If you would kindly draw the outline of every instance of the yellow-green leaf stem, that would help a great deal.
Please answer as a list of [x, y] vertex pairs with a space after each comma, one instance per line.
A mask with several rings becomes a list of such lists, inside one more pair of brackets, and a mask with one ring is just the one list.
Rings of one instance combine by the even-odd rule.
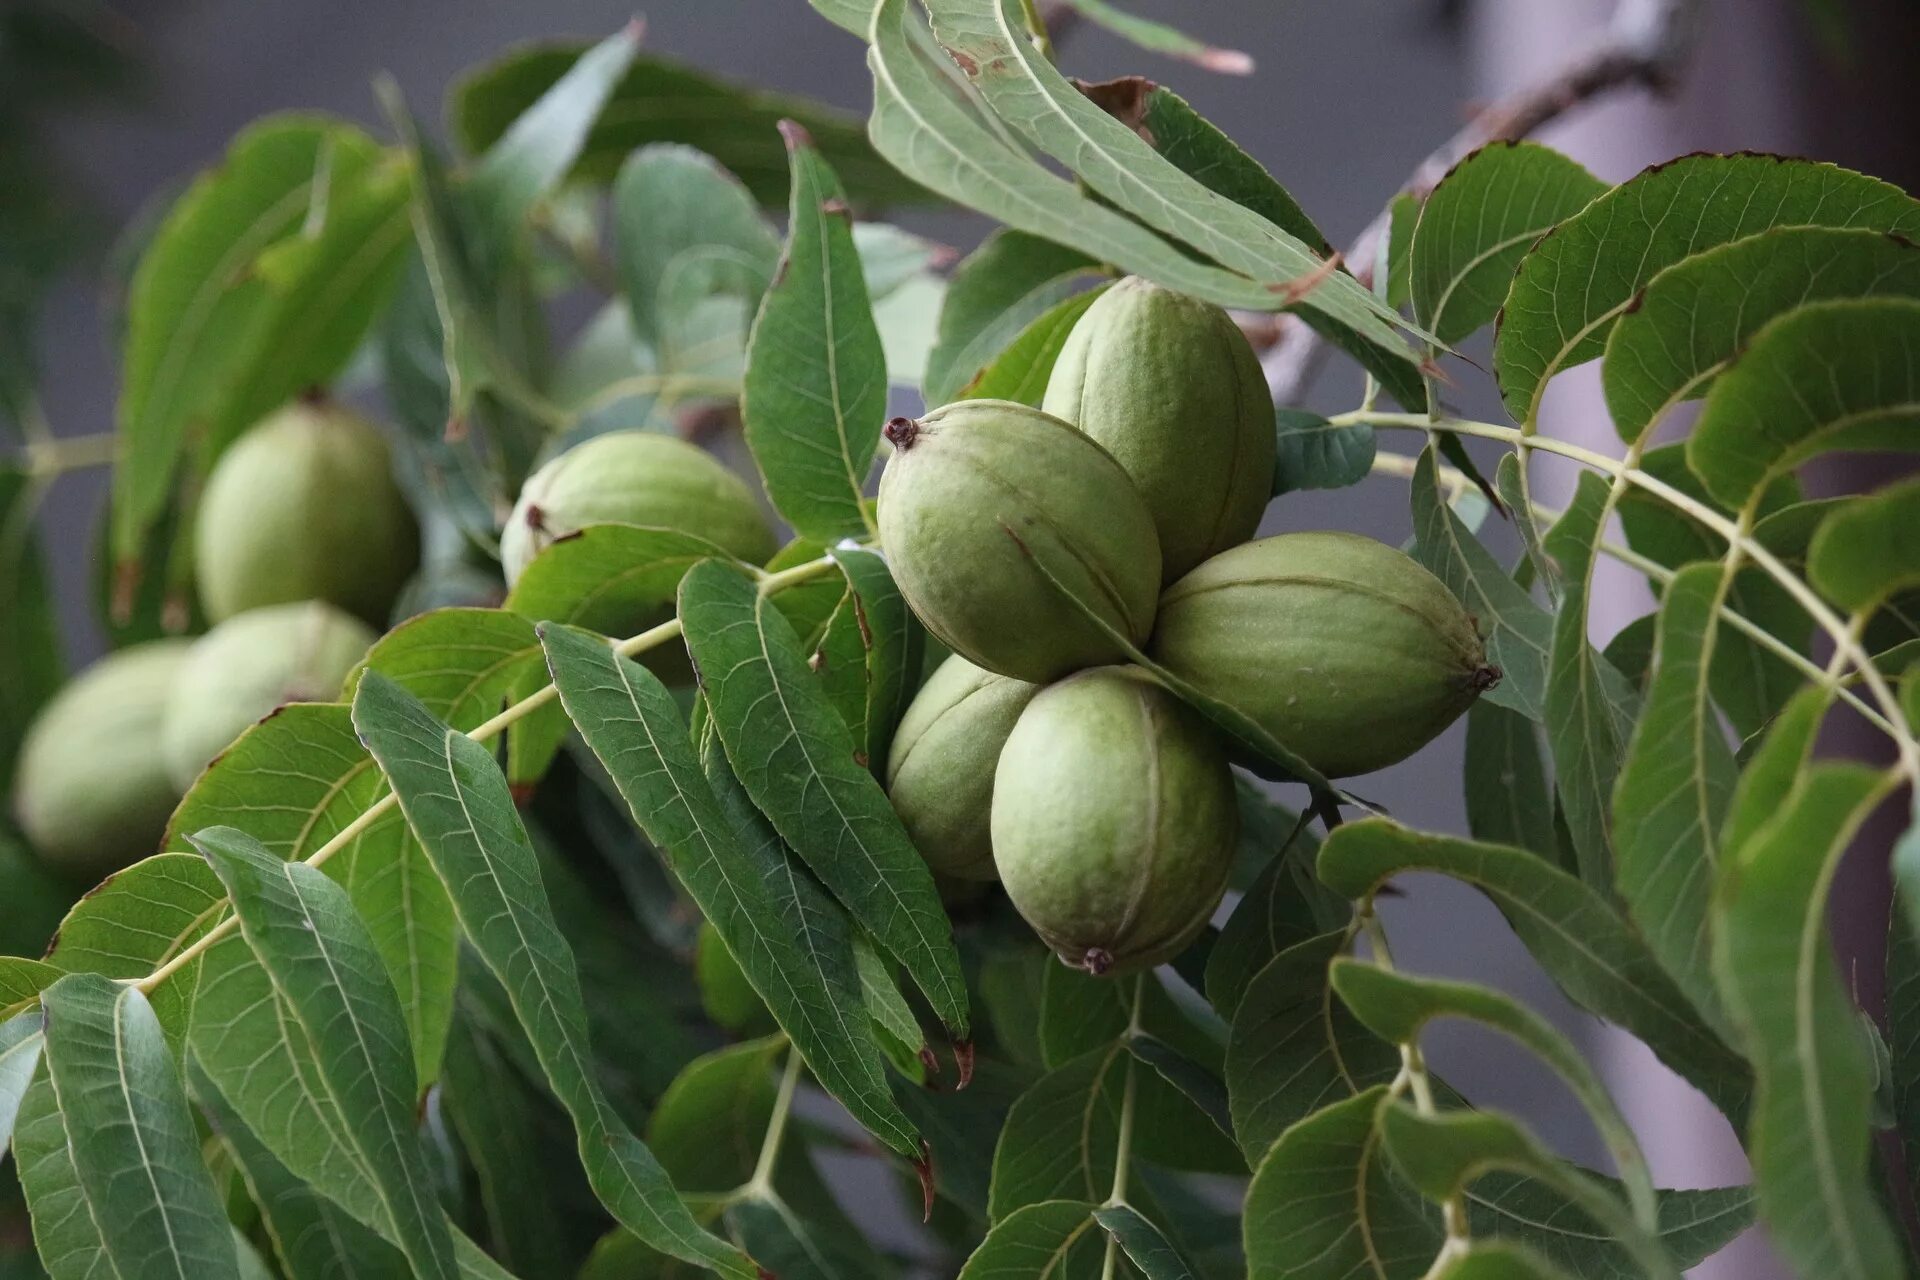
[[[309, 865], [319, 867], [397, 805], [396, 795], [390, 790], [304, 860]], [[144, 978], [130, 980], [146, 994], [238, 927], [235, 918], [230, 916]], [[550, 681], [470, 731], [468, 736], [479, 742], [489, 741], [516, 722], [558, 697]], [[758, 590], [766, 596], [833, 571], [838, 563], [829, 555], [776, 572], [761, 575]], [[616, 643], [613, 649], [623, 657], [631, 657], [670, 641], [680, 635], [681, 625], [677, 617]]]

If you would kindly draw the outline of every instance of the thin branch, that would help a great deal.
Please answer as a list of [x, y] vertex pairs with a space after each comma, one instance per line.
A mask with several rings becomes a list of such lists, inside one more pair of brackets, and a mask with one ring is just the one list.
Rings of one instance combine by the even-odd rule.
[[1651, 493], [1724, 539], [1741, 544], [1744, 555], [1782, 587], [1828, 636], [1857, 673], [1890, 725], [1904, 775], [1920, 787], [1920, 746], [1889, 683], [1848, 623], [1798, 575], [1742, 529], [1739, 523], [1655, 476], [1602, 453], [1549, 437], [1525, 434], [1519, 429], [1497, 424], [1416, 414], [1359, 412], [1337, 415], [1329, 420], [1335, 427], [1365, 422], [1378, 427], [1445, 432], [1500, 441], [1516, 448], [1524, 442], [1539, 450], [1563, 456]]
[[[1625, 87], [1665, 92], [1674, 85], [1696, 41], [1702, 21], [1703, 0], [1621, 0], [1603, 38], [1543, 81], [1480, 110], [1473, 119], [1421, 162], [1402, 189], [1423, 197], [1461, 160], [1489, 142], [1522, 140], [1577, 107]], [[1275, 401], [1284, 404], [1296, 402], [1319, 368], [1327, 350], [1322, 340], [1293, 316], [1282, 316], [1274, 342], [1262, 361]], [[1362, 281], [1370, 283], [1375, 261], [1390, 227], [1390, 205], [1355, 240], [1344, 256]]]
[[[1744, 615], [1722, 600], [1715, 611], [1722, 620], [1815, 683], [1833, 683], [1832, 673], [1827, 672], [1796, 649]], [[1678, 572], [1617, 542], [1601, 539], [1596, 546], [1600, 552], [1663, 587], [1671, 583]], [[1411, 480], [1419, 460], [1416, 456], [1389, 451], [1377, 452], [1372, 471]], [[1836, 695], [1876, 728], [1894, 738], [1896, 731], [1888, 719], [1846, 687], [1835, 685]], [[1436, 474], [1449, 503], [1462, 491], [1475, 487], [1469, 477], [1441, 463]], [[1534, 518], [1551, 524], [1563, 514], [1560, 510], [1537, 502], [1531, 505]]]
[[[124, 980], [148, 995], [169, 977], [238, 928], [238, 916], [229, 914], [210, 930], [143, 978]], [[304, 860], [310, 866], [320, 866], [398, 805], [397, 794], [391, 788]], [[558, 696], [557, 687], [549, 681], [465, 734], [475, 741], [486, 742]], [[774, 572], [759, 571], [758, 591], [765, 597], [836, 570], [838, 562], [830, 555]], [[679, 637], [682, 629], [677, 617], [611, 645], [615, 653], [629, 659]]]

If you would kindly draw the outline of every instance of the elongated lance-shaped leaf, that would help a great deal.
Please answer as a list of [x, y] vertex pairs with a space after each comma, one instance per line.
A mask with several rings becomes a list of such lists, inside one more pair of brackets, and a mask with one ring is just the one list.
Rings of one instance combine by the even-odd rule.
[[1657, 956], [1702, 1014], [1724, 1029], [1725, 1021], [1711, 969], [1709, 910], [1719, 849], [1718, 832], [1736, 781], [1736, 768], [1711, 699], [1708, 672], [1729, 576], [1718, 564], [1696, 564], [1685, 569], [1667, 586], [1659, 616], [1653, 682], [1625, 758], [1613, 799], [1616, 885], [1627, 910]]
[[[1267, 858], [1267, 864], [1246, 890], [1207, 955], [1204, 988], [1210, 1004], [1230, 1024], [1252, 977], [1282, 951], [1326, 931], [1337, 919], [1320, 920], [1308, 888], [1316, 889], [1337, 916], [1351, 912], [1345, 900], [1335, 898], [1313, 880], [1311, 866], [1319, 843], [1307, 830], [1307, 817], [1286, 812], [1245, 785], [1241, 785], [1241, 846]], [[1257, 835], [1262, 819], [1273, 821], [1272, 834]], [[1257, 797], [1257, 808], [1248, 804], [1250, 793]]]
[[[1297, 239], [1320, 258], [1331, 258], [1333, 250], [1325, 235], [1293, 198], [1263, 166], [1174, 92], [1133, 77], [1102, 86], [1089, 86], [1089, 96], [1128, 125], [1141, 128], [1155, 150], [1184, 173], [1222, 197], [1248, 209]], [[1364, 332], [1309, 306], [1296, 311], [1309, 327], [1364, 366], [1393, 398], [1415, 412], [1427, 408], [1426, 381], [1414, 354], [1397, 337], [1383, 342], [1378, 332]], [[1145, 89], [1144, 102], [1134, 91]]]
[[844, 607], [850, 610], [860, 642], [861, 661], [859, 669], [863, 708], [855, 745], [876, 775], [885, 768], [895, 729], [917, 690], [924, 663], [925, 632], [900, 591], [881, 554], [858, 548], [837, 548], [830, 552], [847, 580], [849, 594]]
[[[1275, 304], [1296, 301], [1377, 339], [1387, 338], [1400, 318], [1350, 275], [1325, 269], [1325, 261], [1302, 240], [1188, 177], [1127, 126], [1104, 111], [1062, 75], [1026, 37], [1016, 0], [933, 0], [928, 6], [935, 35], [999, 116], [1121, 208], [1224, 265], [1275, 291]], [[1286, 298], [1289, 285], [1316, 282], [1298, 298]]]
[[1779, 227], [1685, 258], [1655, 275], [1612, 330], [1601, 371], [1609, 410], [1623, 441], [1636, 442], [1675, 405], [1700, 393], [1764, 325], [1780, 314], [1816, 300], [1877, 296], [1920, 297], [1920, 247], [1903, 238], [1864, 228]]
[[1556, 788], [1574, 846], [1579, 874], [1591, 886], [1613, 885], [1613, 858], [1610, 805], [1626, 737], [1637, 711], [1637, 697], [1588, 640], [1588, 582], [1595, 561], [1608, 494], [1607, 484], [1591, 473], [1581, 476], [1572, 505], [1547, 537], [1547, 549], [1562, 568], [1567, 599], [1555, 617], [1546, 691], [1547, 730], [1555, 768]]
[[[218, 877], [198, 855], [159, 854], [122, 869], [75, 903], [61, 923], [46, 959], [65, 972], [92, 972], [118, 979], [143, 979], [202, 936], [226, 911], [226, 892]], [[176, 1047], [187, 1031], [200, 966], [191, 963], [149, 991], [148, 999], [170, 1041]]]
[[751, 581], [724, 564], [709, 561], [692, 569], [682, 583], [679, 604], [685, 632], [717, 730], [742, 785], [782, 837], [884, 948], [906, 967], [951, 1033], [963, 1039], [968, 1033], [967, 997], [951, 929], [930, 874], [873, 776], [855, 760], [845, 726], [819, 689], [794, 630]]
[[1391, 1179], [1388, 1163], [1380, 1149], [1375, 1121], [1388, 1093], [1383, 1084], [1334, 1103], [1298, 1121], [1283, 1132], [1263, 1158], [1248, 1189], [1242, 1222], [1249, 1280], [1304, 1280], [1361, 1275], [1390, 1280], [1412, 1280], [1422, 1274], [1442, 1242], [1442, 1234], [1415, 1194]]
[[[45, 1059], [52, 1097], [66, 1135], [66, 1158], [75, 1197], [97, 1238], [101, 1259], [121, 1277], [177, 1277], [182, 1280], [239, 1276], [232, 1236], [205, 1166], [178, 1068], [150, 1006], [138, 989], [92, 973], [63, 977], [42, 995], [46, 1024]], [[37, 1192], [29, 1185], [30, 1204], [44, 1199], [48, 1185]], [[30, 1144], [22, 1143], [23, 1175]]]
[[[189, 850], [188, 833], [215, 826], [240, 826], [279, 857], [304, 860], [343, 831], [386, 793], [385, 781], [355, 736], [348, 708], [337, 704], [289, 704], [248, 730], [209, 767], [173, 814], [167, 848]], [[341, 846], [325, 864], [326, 874], [345, 886], [382, 957], [406, 1017], [420, 1092], [430, 1085], [439, 1069], [456, 978], [457, 928], [446, 889], [398, 813], [374, 821]], [[112, 976], [139, 976], [154, 969], [194, 935], [176, 913], [174, 930], [136, 931], [117, 927], [123, 918], [117, 911], [103, 920], [130, 966], [140, 957], [146, 969]], [[198, 854], [182, 853], [180, 880], [219, 883]], [[193, 969], [169, 980], [153, 993], [160, 998]], [[156, 1012], [167, 1015], [162, 999], [156, 998]]]
[[1574, 869], [1556, 825], [1552, 786], [1543, 762], [1539, 728], [1517, 711], [1480, 699], [1468, 710], [1464, 778], [1468, 829], [1476, 839], [1528, 849], [1564, 870]]
[[1652, 1230], [1658, 1220], [1654, 1185], [1634, 1133], [1586, 1058], [1543, 1018], [1498, 992], [1478, 985], [1412, 977], [1363, 962], [1337, 957], [1330, 971], [1331, 984], [1343, 1002], [1373, 1033], [1394, 1044], [1413, 1043], [1428, 1023], [1443, 1018], [1464, 1018], [1500, 1032], [1530, 1050], [1557, 1073], [1586, 1108], [1624, 1179], [1637, 1217], [1643, 1228]]
[[63, 975], [60, 969], [44, 961], [17, 956], [0, 956], [0, 1015], [9, 1016], [37, 1000], [39, 993]]
[[881, 1060], [868, 1026], [846, 920], [838, 905], [818, 890], [778, 847], [750, 846], [731, 825], [703, 772], [671, 695], [646, 668], [616, 654], [601, 637], [550, 623], [541, 629], [551, 672], [565, 707], [653, 842], [668, 854], [676, 873], [821, 1082], [860, 1122], [909, 1160], [920, 1156], [919, 1134], [892, 1101]]
[[1369, 819], [1343, 824], [1323, 845], [1318, 863], [1319, 878], [1337, 892], [1361, 899], [1398, 874], [1425, 870], [1447, 875], [1475, 886], [1495, 901], [1525, 946], [1576, 1003], [1638, 1035], [1667, 1064], [1698, 1087], [1726, 1113], [1736, 1117], [1744, 1112], [1751, 1083], [1746, 1063], [1705, 1024], [1633, 929], [1598, 893], [1530, 853], [1517, 849], [1414, 832], [1384, 819]]
[[1517, 264], [1540, 237], [1607, 190], [1607, 185], [1576, 162], [1537, 142], [1495, 142], [1469, 155], [1449, 171], [1424, 202], [1410, 246], [1411, 292], [1417, 318], [1443, 342], [1457, 342], [1494, 320], [1504, 299]]
[[455, 1012], [441, 1085], [441, 1102], [476, 1177], [484, 1210], [485, 1233], [493, 1252], [515, 1271], [526, 1276], [563, 1274], [569, 1267], [571, 1250], [563, 1232], [562, 1195], [566, 1187], [545, 1169], [537, 1125], [544, 1115], [534, 1109], [534, 1094], [497, 1043], [463, 1012]]
[[1601, 355], [1613, 323], [1657, 272], [1693, 254], [1778, 226], [1807, 225], [1872, 228], [1913, 238], [1920, 230], [1920, 204], [1892, 185], [1834, 166], [1765, 155], [1692, 155], [1650, 168], [1599, 198], [1543, 238], [1523, 260], [1507, 295], [1494, 350], [1494, 368], [1508, 412], [1523, 423], [1535, 419], [1547, 381], [1557, 372]]
[[788, 238], [773, 282], [764, 295], [749, 340], [741, 410], [746, 437], [775, 507], [801, 535], [830, 539], [870, 531], [862, 497], [886, 412], [887, 370], [864, 275], [853, 239], [851, 213], [838, 179], [799, 124], [782, 123], [793, 174]]
[[1043, 312], [964, 387], [957, 398], [1003, 399], [1039, 408], [1056, 362], [1077, 322], [1109, 286], [1104, 283], [1068, 297]]
[[238, 1167], [286, 1274], [293, 1280], [325, 1280], [334, 1276], [396, 1275], [405, 1271], [406, 1261], [396, 1249], [309, 1184], [294, 1176], [248, 1127], [193, 1056], [188, 1057], [188, 1072], [193, 1098]]
[[1135, 1099], [1130, 1148], [1135, 1155], [1169, 1167], [1215, 1172], [1245, 1169], [1227, 1139], [1200, 1107], [1119, 1040], [1093, 1049], [1042, 1077], [1020, 1097], [1009, 1113], [993, 1157], [989, 1215], [996, 1223], [1028, 1204], [1055, 1198], [1105, 1197], [1113, 1187], [1120, 1136], [1122, 1098], [1130, 1078]]
[[[737, 372], [737, 365], [709, 368], [698, 348], [701, 338], [727, 338], [737, 359], [755, 306], [775, 274], [781, 244], [750, 195], [734, 175], [709, 155], [683, 144], [661, 143], [635, 149], [622, 165], [611, 196], [619, 275], [637, 337], [654, 348], [663, 369], [681, 372]], [[716, 317], [725, 322], [719, 335], [708, 325], [690, 324], [692, 314], [717, 297], [737, 304]]]
[[391, 297], [413, 235], [408, 206], [410, 174], [403, 157], [389, 153], [357, 180], [328, 179], [323, 218], [270, 247], [253, 263], [253, 272], [266, 282], [270, 294], [251, 324], [238, 364], [205, 417], [202, 463], [219, 455], [257, 421], [304, 390], [332, 382], [353, 357]]
[[231, 828], [209, 828], [190, 837], [227, 886], [243, 935], [314, 1052], [312, 1078], [344, 1123], [343, 1136], [372, 1181], [391, 1235], [417, 1275], [453, 1276], [457, 1271], [450, 1240], [414, 1128], [414, 1077], [404, 1018], [372, 941], [344, 889], [313, 867], [280, 859], [247, 834]]
[[1502, 567], [1442, 499], [1438, 489], [1436, 452], [1431, 445], [1421, 453], [1410, 487], [1417, 560], [1442, 580], [1475, 618], [1487, 642], [1489, 660], [1502, 669], [1503, 679], [1481, 699], [1517, 712], [1538, 723], [1545, 720], [1546, 681], [1554, 621]]
[[752, 1262], [699, 1226], [650, 1152], [618, 1118], [595, 1079], [580, 982], [571, 951], [554, 920], [531, 844], [514, 808], [506, 781], [484, 746], [447, 727], [394, 681], [371, 670], [362, 678], [354, 704], [355, 726], [392, 784], [407, 820], [451, 891], [463, 931], [504, 986], [555, 1093], [574, 1120], [583, 1163], [595, 1193], [621, 1223], [661, 1251], [724, 1274], [755, 1280]]
[[1401, 1065], [1397, 1050], [1365, 1028], [1330, 989], [1330, 966], [1348, 941], [1345, 931], [1318, 936], [1285, 949], [1253, 976], [1235, 1010], [1225, 1069], [1235, 1134], [1250, 1163], [1257, 1164], [1284, 1130], [1331, 1103], [1392, 1080]]
[[[1834, 602], [1850, 612], [1876, 607], [1898, 592], [1920, 586], [1920, 481], [1908, 481], [1853, 501], [1829, 514], [1820, 524], [1809, 551], [1808, 570], [1811, 581]], [[1909, 695], [1915, 688], [1909, 675]]]
[[1757, 333], [1734, 364], [1717, 378], [1687, 445], [1687, 461], [1709, 490], [1730, 507], [1740, 509], [1773, 479], [1821, 453], [1839, 450], [1915, 450], [1920, 442], [1920, 300], [1888, 297], [1810, 303], [1775, 319]]
[[1102, 1206], [1094, 1212], [1095, 1219], [1119, 1245], [1126, 1255], [1149, 1280], [1195, 1280], [1195, 1273], [1161, 1231], [1135, 1207], [1124, 1204]]
[[37, 1010], [15, 1015], [0, 1025], [0, 1151], [4, 1151], [11, 1137], [19, 1107], [38, 1066], [44, 1041], [41, 1015]]
[[94, 1219], [93, 1209], [77, 1177], [66, 1126], [45, 1069], [35, 1074], [20, 1103], [12, 1151], [29, 1215], [37, 1260], [53, 1280], [127, 1280], [106, 1253], [103, 1233]]
[[883, 1030], [906, 1048], [919, 1051], [926, 1048], [924, 1032], [896, 982], [894, 968], [864, 933], [856, 932], [852, 939], [852, 951], [863, 1003], [876, 1028]]
[[970, 110], [951, 80], [952, 66], [938, 49], [929, 49], [917, 34], [908, 0], [880, 0], [873, 10], [868, 60], [874, 82], [874, 106], [868, 133], [879, 152], [915, 181], [1018, 230], [1075, 248], [1124, 272], [1146, 276], [1177, 290], [1226, 306], [1272, 311], [1285, 303], [1284, 291], [1196, 260], [1127, 216], [1098, 203], [1009, 143], [986, 118]]
[[[315, 1074], [316, 1050], [242, 936], [221, 942], [208, 954], [201, 996], [196, 1000], [193, 1048], [196, 1093], [205, 1107], [239, 1116], [258, 1139], [259, 1154], [283, 1166], [283, 1208], [291, 1223], [328, 1234], [311, 1256], [303, 1248], [301, 1258], [325, 1278], [339, 1274], [338, 1257], [373, 1257], [380, 1265], [352, 1270], [383, 1274], [390, 1268], [406, 1269], [405, 1260], [379, 1237], [392, 1231], [374, 1174], [360, 1160], [347, 1135], [348, 1124]], [[447, 1224], [462, 1280], [503, 1280], [508, 1274], [455, 1226]], [[330, 1210], [315, 1220], [318, 1205]], [[269, 1169], [259, 1175], [272, 1182]]]
[[[644, 52], [636, 56], [588, 135], [570, 177], [584, 184], [606, 184], [630, 153], [651, 143], [672, 142], [699, 148], [738, 175], [763, 206], [783, 207], [789, 186], [785, 157], [773, 142], [778, 119], [798, 119], [812, 131], [863, 207], [891, 203], [926, 203], [929, 194], [905, 182], [870, 150], [859, 118], [810, 99], [731, 82], [674, 59]], [[517, 46], [493, 61], [461, 76], [449, 91], [446, 115], [451, 131], [470, 154], [489, 150], [527, 109], [574, 66], [589, 47], [584, 41], [561, 39]], [[864, 36], [872, 0], [840, 0], [857, 13], [851, 31]]]
[[1050, 1200], [1028, 1205], [993, 1226], [963, 1266], [957, 1280], [1076, 1280], [1093, 1275], [1100, 1263], [1099, 1242], [1105, 1239], [1093, 1220], [1094, 1204], [1086, 1201]]
[[1858, 827], [1896, 784], [1893, 775], [1857, 765], [1833, 763], [1808, 768], [1782, 803], [1775, 793], [1775, 815], [1726, 851], [1713, 920], [1714, 964], [1727, 1004], [1755, 1064], [1756, 1090], [1748, 1145], [1769, 1237], [1798, 1272], [1857, 1280], [1900, 1274], [1902, 1251], [1869, 1186], [1870, 1117], [1875, 1071], [1831, 950], [1826, 911], [1833, 875]]
[[1603, 1184], [1554, 1157], [1518, 1121], [1491, 1111], [1452, 1111], [1425, 1115], [1406, 1103], [1394, 1101], [1384, 1104], [1378, 1119], [1381, 1142], [1397, 1169], [1425, 1195], [1437, 1203], [1462, 1193], [1483, 1175], [1498, 1170], [1527, 1174], [1552, 1186], [1627, 1249], [1648, 1280], [1680, 1280], [1679, 1268], [1647, 1226], [1637, 1221]]
[[589, 49], [496, 139], [476, 166], [467, 186], [475, 207], [485, 219], [488, 234], [498, 246], [514, 234], [540, 200], [558, 186], [572, 168], [600, 114], [634, 60], [643, 32], [638, 22]]

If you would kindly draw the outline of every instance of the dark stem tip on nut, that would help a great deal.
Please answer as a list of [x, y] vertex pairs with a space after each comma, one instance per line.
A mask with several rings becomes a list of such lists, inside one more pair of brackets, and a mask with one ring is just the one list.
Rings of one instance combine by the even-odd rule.
[[884, 429], [885, 438], [899, 451], [903, 452], [912, 447], [919, 433], [920, 425], [915, 419], [904, 417], [896, 417], [888, 421]]
[[1484, 693], [1496, 687], [1503, 677], [1503, 671], [1498, 665], [1484, 664], [1475, 669], [1469, 678], [1470, 686], [1477, 692]]
[[1085, 971], [1097, 977], [1103, 976], [1112, 968], [1114, 961], [1112, 954], [1104, 948], [1094, 947], [1086, 950], [1082, 957], [1081, 966]]

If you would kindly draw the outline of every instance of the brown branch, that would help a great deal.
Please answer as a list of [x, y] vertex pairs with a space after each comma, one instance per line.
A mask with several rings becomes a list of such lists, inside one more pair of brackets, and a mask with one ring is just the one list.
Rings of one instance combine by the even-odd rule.
[[[1547, 79], [1479, 111], [1471, 121], [1421, 162], [1402, 189], [1423, 197], [1461, 160], [1487, 143], [1523, 139], [1577, 107], [1622, 88], [1670, 91], [1696, 42], [1703, 12], [1702, 0], [1620, 0], [1604, 37]], [[1261, 361], [1276, 402], [1295, 402], [1318, 371], [1326, 353], [1325, 343], [1296, 317], [1280, 316], [1275, 341]], [[1390, 227], [1390, 210], [1383, 210], [1355, 240], [1345, 256], [1362, 282], [1370, 283], [1379, 251]]]

